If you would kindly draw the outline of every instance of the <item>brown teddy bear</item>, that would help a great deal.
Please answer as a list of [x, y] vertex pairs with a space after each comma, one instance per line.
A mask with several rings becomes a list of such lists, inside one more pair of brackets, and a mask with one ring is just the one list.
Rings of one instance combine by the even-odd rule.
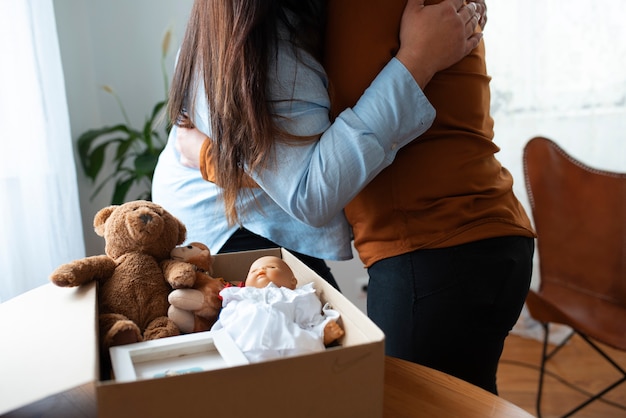
[[105, 255], [86, 257], [60, 266], [51, 274], [50, 279], [56, 285], [66, 287], [78, 286], [93, 281], [98, 281], [98, 297], [100, 344], [103, 354], [108, 355], [108, 347], [177, 335], [181, 333], [174, 322], [167, 317], [169, 303], [167, 298], [172, 288], [189, 287], [195, 282], [195, 271], [189, 264], [170, 259], [171, 250], [184, 242], [186, 235], [185, 225], [159, 205], [151, 202], [138, 200], [101, 209], [94, 218], [95, 233], [105, 238]]
[[171, 304], [168, 311], [168, 317], [175, 322], [182, 332], [189, 333], [209, 330], [216, 321], [223, 305], [219, 293], [228, 283], [221, 278], [213, 278], [211, 274], [213, 261], [209, 248], [204, 243], [193, 242], [188, 245], [174, 248], [171, 253], [171, 259], [187, 262], [195, 266], [196, 272], [194, 285], [188, 289], [177, 289], [170, 293], [168, 299]]

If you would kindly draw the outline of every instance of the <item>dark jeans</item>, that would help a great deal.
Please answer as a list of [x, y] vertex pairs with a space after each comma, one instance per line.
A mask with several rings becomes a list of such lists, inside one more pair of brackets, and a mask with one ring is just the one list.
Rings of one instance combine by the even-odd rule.
[[[218, 253], [223, 253], [274, 248], [279, 248], [277, 244], [265, 238], [251, 232], [244, 228], [240, 228], [230, 237]], [[303, 254], [287, 249], [290, 252], [330, 284], [338, 290], [340, 290], [338, 285], [330, 269], [324, 260]]]
[[496, 373], [505, 338], [518, 319], [530, 286], [534, 240], [526, 237], [504, 237], [484, 240], [448, 248], [421, 250], [379, 261], [370, 267], [367, 302], [368, 316], [385, 332], [385, 354], [404, 359], [436, 369], [457, 377], [497, 394]]

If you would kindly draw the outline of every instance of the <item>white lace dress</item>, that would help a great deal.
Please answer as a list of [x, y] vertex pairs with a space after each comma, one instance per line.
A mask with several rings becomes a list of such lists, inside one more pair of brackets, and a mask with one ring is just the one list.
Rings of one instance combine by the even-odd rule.
[[323, 340], [324, 328], [329, 320], [338, 320], [340, 314], [327, 305], [323, 307], [316, 293], [312, 282], [294, 290], [270, 284], [264, 288], [246, 287], [228, 287], [219, 292], [223, 300], [223, 308], [212, 330], [224, 329], [251, 362], [255, 362], [325, 350]]

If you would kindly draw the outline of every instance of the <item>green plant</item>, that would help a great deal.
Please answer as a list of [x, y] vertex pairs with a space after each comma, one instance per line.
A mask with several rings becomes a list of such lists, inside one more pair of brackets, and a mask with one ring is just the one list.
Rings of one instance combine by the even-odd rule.
[[131, 124], [121, 100], [115, 91], [109, 86], [102, 86], [103, 90], [112, 95], [117, 102], [123, 116], [125, 123], [89, 130], [80, 135], [77, 141], [78, 152], [81, 165], [87, 177], [95, 184], [103, 168], [108, 149], [115, 149], [113, 160], [114, 168], [112, 173], [100, 181], [89, 198], [92, 199], [101, 192], [102, 188], [111, 181], [115, 181], [111, 204], [123, 204], [130, 189], [134, 185], [143, 185], [145, 191], [141, 192], [136, 198], [140, 199], [151, 200], [151, 189], [152, 179], [159, 155], [165, 146], [171, 126], [164, 110], [166, 106], [169, 86], [165, 62], [168, 53], [171, 36], [171, 30], [165, 32], [162, 45], [161, 68], [164, 80], [165, 94], [165, 99], [156, 103], [141, 129], [135, 129]]

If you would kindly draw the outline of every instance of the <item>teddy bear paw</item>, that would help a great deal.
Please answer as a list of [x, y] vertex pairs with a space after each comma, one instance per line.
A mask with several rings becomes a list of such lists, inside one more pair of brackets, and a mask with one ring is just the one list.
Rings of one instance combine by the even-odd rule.
[[134, 343], [139, 342], [143, 340], [139, 327], [133, 322], [129, 320], [120, 320], [113, 325], [106, 334], [104, 344], [109, 347]]
[[193, 266], [190, 265], [187, 269], [182, 269], [174, 274], [172, 274], [168, 277], [168, 281], [172, 288], [176, 289], [191, 288], [194, 284], [196, 279], [196, 275], [194, 269], [193, 271]]
[[62, 271], [62, 269], [59, 269], [53, 273], [50, 277], [50, 281], [56, 285], [60, 287], [71, 287], [76, 286], [76, 279], [73, 273], [68, 271]]
[[171, 320], [164, 316], [163, 317], [159, 317], [150, 322], [150, 324], [145, 328], [143, 336], [144, 340], [151, 340], [155, 339], [168, 337], [173, 336], [180, 335], [180, 331], [176, 324]]

